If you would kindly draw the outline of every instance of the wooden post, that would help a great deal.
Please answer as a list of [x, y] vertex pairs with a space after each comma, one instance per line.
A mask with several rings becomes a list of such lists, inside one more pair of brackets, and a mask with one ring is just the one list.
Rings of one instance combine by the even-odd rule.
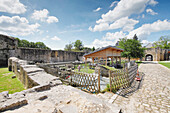
[[105, 59], [106, 61], [105, 62], [105, 66], [107, 66], [107, 56]]
[[109, 70], [109, 77], [110, 83], [109, 81], [110, 88], [110, 92], [112, 92], [112, 88], [110, 87], [112, 86], [111, 79], [111, 70]]
[[111, 65], [113, 65], [113, 57], [111, 57]]
[[94, 66], [94, 57], [92, 57], [92, 63]]
[[99, 62], [100, 58], [99, 56], [98, 59], [98, 65], [100, 62], [100, 60]]
[[100, 92], [100, 69], [98, 69], [98, 92]]
[[87, 67], [87, 57], [85, 57], [85, 67]]
[[124, 67], [126, 68], [126, 74], [125, 72], [127, 79], [128, 77], [128, 86], [130, 86], [130, 82], [129, 81], [131, 80], [129, 80], [128, 67]]
[[71, 80], [70, 78], [71, 85], [73, 85], [72, 82], [72, 72], [73, 74], [72, 70], [70, 74]]
[[119, 60], [121, 66], [121, 57], [119, 57]]

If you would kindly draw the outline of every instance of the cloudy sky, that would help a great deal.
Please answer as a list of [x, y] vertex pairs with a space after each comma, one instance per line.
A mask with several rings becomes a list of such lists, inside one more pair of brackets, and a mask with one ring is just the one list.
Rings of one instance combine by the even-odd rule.
[[159, 36], [170, 35], [170, 0], [123, 0], [119, 1], [115, 0], [0, 0], [0, 34], [5, 34], [34, 42], [38, 41], [42, 41], [48, 46], [53, 49], [64, 49], [65, 45], [69, 43], [73, 42], [79, 39], [83, 42], [84, 46], [93, 47], [101, 47], [109, 45], [114, 45], [119, 39], [124, 37], [131, 38], [136, 34], [141, 41], [145, 44], [159, 40]]

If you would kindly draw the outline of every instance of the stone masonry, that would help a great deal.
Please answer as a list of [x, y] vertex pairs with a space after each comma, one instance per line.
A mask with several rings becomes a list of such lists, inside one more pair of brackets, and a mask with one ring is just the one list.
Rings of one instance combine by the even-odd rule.
[[8, 36], [0, 34], [0, 67], [7, 66], [8, 64], [8, 59], [11, 57], [16, 57], [21, 59], [24, 60], [30, 61], [34, 63], [38, 62], [41, 63], [46, 63], [61, 62], [65, 62], [79, 60], [79, 61], [82, 60], [83, 56], [86, 53], [82, 52], [74, 52], [70, 51], [56, 50], [50, 50], [34, 48], [24, 48], [18, 47], [18, 44], [17, 40], [13, 37]]

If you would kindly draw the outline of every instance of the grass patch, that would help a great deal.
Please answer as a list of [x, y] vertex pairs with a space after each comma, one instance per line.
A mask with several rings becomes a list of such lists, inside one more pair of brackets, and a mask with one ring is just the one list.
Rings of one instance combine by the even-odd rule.
[[[85, 64], [80, 64], [81, 67], [80, 72], [90, 73], [94, 73], [96, 71], [92, 69], [89, 69], [89, 67], [88, 63], [86, 67]], [[78, 71], [78, 65], [75, 66], [75, 71], [79, 72]]]
[[112, 71], [117, 70], [116, 68], [103, 65], [100, 65], [103, 67]]
[[159, 61], [159, 65], [160, 64], [168, 68], [170, 68], [170, 62], [167, 62]]
[[[107, 86], [102, 92], [102, 93], [106, 92], [110, 92], [110, 85], [108, 83]], [[115, 89], [113, 85], [111, 88], [111, 89], [113, 93], [115, 93], [119, 90], [117, 89]]]
[[0, 68], [0, 92], [7, 91], [9, 91], [9, 94], [16, 93], [14, 92], [19, 92], [23, 90], [24, 90], [24, 85], [16, 78], [12, 79], [12, 76], [15, 74], [12, 72], [8, 71], [8, 68]]
[[[80, 72], [90, 73], [94, 73], [95, 71], [95, 70], [87, 68], [82, 68], [84, 69], [80, 69]], [[74, 70], [78, 72], [78, 69], [76, 69]]]
[[142, 62], [143, 61], [136, 61], [137, 65], [138, 63], [138, 68], [139, 66]]

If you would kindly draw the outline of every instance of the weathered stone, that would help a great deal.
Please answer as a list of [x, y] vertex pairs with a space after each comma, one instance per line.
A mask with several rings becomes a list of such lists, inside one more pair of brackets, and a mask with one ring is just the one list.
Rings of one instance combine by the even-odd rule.
[[2, 105], [0, 105], [0, 112], [2, 112], [8, 110], [14, 109], [22, 106], [28, 104], [27, 100], [25, 99], [20, 99], [18, 100], [11, 100], [7, 101]]
[[49, 97], [46, 96], [48, 95], [44, 95], [44, 96], [39, 97], [39, 100], [43, 100]]
[[58, 108], [61, 113], [70, 113], [70, 112], [74, 113], [78, 113], [78, 110], [76, 106], [72, 105], [64, 105], [60, 107], [58, 107]]

